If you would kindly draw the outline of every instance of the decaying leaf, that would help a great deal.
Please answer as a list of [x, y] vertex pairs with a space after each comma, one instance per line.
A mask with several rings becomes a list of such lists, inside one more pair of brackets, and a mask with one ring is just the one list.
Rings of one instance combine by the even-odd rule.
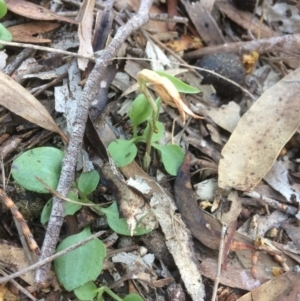
[[31, 23], [27, 23], [14, 26], [7, 28], [9, 30], [13, 37], [13, 41], [17, 42], [32, 43], [51, 43], [51, 39], [50, 39], [39, 37], [34, 36], [38, 34], [38, 35], [52, 31], [60, 26], [60, 24], [59, 23], [49, 22], [29, 22]]
[[300, 286], [300, 275], [296, 273], [292, 272], [288, 272], [273, 279], [254, 289], [250, 292], [239, 299], [241, 301], [271, 301], [278, 300], [290, 301], [297, 300], [297, 296], [299, 296]]
[[[235, 266], [231, 264], [227, 268], [222, 270], [220, 277], [220, 283], [226, 286], [234, 287], [239, 288], [245, 290], [251, 290], [257, 287], [263, 283], [261, 282], [266, 282], [268, 279], [254, 279], [251, 275], [250, 271], [245, 270], [245, 268], [240, 268]], [[208, 278], [215, 279], [216, 272], [217, 268], [217, 261], [212, 258], [207, 258], [201, 263], [200, 268], [202, 275]]]
[[[20, 247], [13, 243], [11, 243], [1, 239], [0, 242], [0, 251], [1, 263], [4, 267], [9, 269], [14, 272], [21, 270], [29, 266], [30, 264], [27, 259], [24, 250]], [[33, 271], [29, 271], [22, 275], [21, 278], [31, 285], [34, 285], [34, 273]], [[34, 263], [38, 261], [38, 257], [35, 253], [31, 253], [31, 257], [32, 255], [34, 259]]]
[[30, 93], [22, 86], [16, 82], [4, 73], [0, 72], [0, 105], [5, 107], [12, 112], [37, 125], [46, 129], [57, 133], [61, 136], [63, 140], [67, 142], [69, 140], [65, 135], [59, 128], [48, 112], [42, 104]]
[[265, 92], [244, 115], [240, 120], [236, 128], [233, 132], [229, 140], [222, 150], [223, 157], [220, 161], [219, 170], [219, 187], [224, 188], [232, 187], [239, 190], [248, 191], [253, 189], [269, 170], [276, 159], [281, 149], [294, 133], [299, 126], [300, 122], [299, 111], [300, 113], [300, 104], [299, 100], [300, 84], [299, 80], [300, 72], [300, 68], [298, 68]]
[[[92, 39], [93, 17], [93, 11], [95, 3], [95, 0], [85, 0], [82, 4], [78, 15], [77, 20], [80, 20], [80, 23], [78, 27], [78, 35], [80, 43], [78, 53], [84, 55], [93, 55]], [[88, 64], [88, 60], [87, 59], [79, 58], [78, 61], [78, 65], [80, 69], [84, 71], [86, 68]]]
[[185, 123], [186, 118], [186, 114], [187, 114], [194, 118], [200, 119], [204, 118], [193, 113], [182, 100], [177, 90], [171, 81], [165, 77], [159, 75], [153, 71], [146, 69], [144, 69], [137, 74], [137, 80], [141, 86], [145, 82], [150, 83], [157, 94], [158, 94], [162, 101], [171, 106], [177, 108], [180, 114], [183, 123]]
[[198, 197], [197, 196], [192, 188], [190, 180], [190, 162], [189, 155], [187, 155], [184, 162], [180, 168], [174, 185], [175, 191], [175, 199], [177, 207], [183, 219], [188, 225], [189, 229], [194, 237], [204, 244], [206, 246], [212, 249], [218, 249], [220, 242], [220, 227], [218, 223], [219, 229], [214, 229], [215, 225], [211, 225], [206, 219], [206, 217], [202, 210], [199, 207], [197, 201]]
[[268, 172], [264, 177], [264, 181], [268, 183], [274, 190], [278, 191], [281, 195], [285, 197], [285, 202], [289, 202], [294, 203], [292, 202], [296, 201], [300, 204], [300, 195], [293, 188], [290, 183], [289, 178], [289, 170], [280, 161], [276, 161]]
[[149, 40], [146, 45], [145, 51], [147, 56], [151, 61], [150, 60], [151, 66], [151, 68], [156, 71], [162, 71], [164, 70], [164, 66], [169, 66], [167, 67], [171, 68], [171, 63], [169, 59], [161, 49], [155, 43], [150, 40]]
[[25, 17], [28, 18], [39, 20], [49, 20], [47, 21], [53, 20], [66, 22], [70, 23], [77, 24], [77, 21], [71, 19], [63, 16], [58, 15], [42, 6], [34, 4], [34, 3], [28, 1], [18, 0], [6, 0], [7, 8], [14, 13]]

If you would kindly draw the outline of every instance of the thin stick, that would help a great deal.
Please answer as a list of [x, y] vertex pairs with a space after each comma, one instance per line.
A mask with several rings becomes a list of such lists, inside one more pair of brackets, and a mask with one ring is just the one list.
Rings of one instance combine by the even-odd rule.
[[282, 203], [276, 200], [265, 196], [260, 194], [259, 193], [254, 191], [249, 191], [251, 192], [244, 192], [243, 196], [244, 195], [245, 195], [264, 203], [269, 206], [276, 209], [286, 213], [290, 215], [294, 216], [298, 213], [298, 209], [295, 207], [285, 204]]
[[35, 45], [29, 44], [20, 43], [14, 42], [9, 42], [1, 40], [0, 39], [0, 44], [8, 46], [11, 46], [25, 48], [38, 50], [48, 52], [61, 54], [71, 56], [71, 57], [82, 58], [88, 59], [92, 61], [95, 61], [95, 58], [91, 56], [81, 55], [80, 54], [62, 50], [48, 47]]
[[19, 239], [20, 239], [25, 256], [30, 265], [35, 263], [32, 257], [32, 253], [27, 242], [25, 237], [22, 231], [22, 229], [19, 224], [16, 218], [14, 216], [13, 218], [19, 235]]
[[[149, 38], [158, 45], [173, 56], [179, 61], [178, 65], [186, 67], [197, 76], [201, 76], [194, 70], [206, 71], [205, 72], [212, 74], [225, 80], [236, 86], [251, 97], [252, 99], [256, 98], [247, 90], [235, 82], [213, 71], [203, 68], [192, 66], [188, 64], [179, 56], [175, 53], [169, 48], [167, 47], [160, 41], [152, 35], [148, 34], [145, 30], [142, 30], [142, 31], [146, 38], [150, 37]], [[205, 49], [209, 47], [206, 47], [202, 49]]]
[[[189, 68], [191, 71], [195, 72], [194, 68], [195, 69], [207, 72], [219, 77], [223, 79], [240, 88], [244, 92], [249, 95], [252, 99], [256, 98], [247, 90], [235, 82], [213, 71], [198, 67], [195, 67], [185, 63], [185, 61], [176, 54], [157, 39], [151, 35], [146, 33], [146, 31], [142, 30], [143, 34], [150, 37], [154, 42], [167, 51], [179, 61], [179, 65]], [[0, 44], [11, 46], [20, 47], [39, 50], [42, 51], [62, 54], [77, 58], [84, 58], [94, 62], [96, 57], [91, 56], [79, 55], [79, 54], [66, 51], [42, 46], [12, 42], [7, 42], [0, 39]], [[114, 59], [130, 59], [135, 60], [154, 61], [151, 59], [144, 59], [146, 58], [140, 59], [136, 58], [116, 57], [111, 57], [105, 60], [110, 61]], [[103, 57], [102, 52], [98, 52], [100, 53], [99, 60]], [[211, 47], [206, 47], [202, 49], [210, 48]], [[208, 53], [212, 53], [211, 49]], [[99, 54], [96, 52], [96, 56]], [[225, 44], [221, 46], [224, 47]], [[147, 0], [150, 1], [152, 0]], [[215, 46], [218, 47], [220, 46]]]
[[102, 207], [106, 205], [110, 205], [112, 202], [103, 203], [99, 204], [96, 204], [92, 202], [90, 203], [86, 203], [72, 200], [64, 196], [53, 189], [45, 182], [41, 179], [41, 178], [37, 177], [36, 178], [52, 195], [57, 197], [67, 202], [84, 206], [89, 207]]
[[30, 271], [35, 270], [44, 265], [50, 263], [57, 258], [68, 253], [77, 248], [100, 236], [106, 232], [104, 231], [100, 231], [83, 240], [59, 252], [40, 261], [34, 264], [15, 273], [9, 275], [5, 277], [0, 278], [0, 284], [8, 281], [29, 272]]
[[31, 251], [32, 251], [39, 255], [40, 254], [40, 250], [36, 242], [35, 241], [33, 236], [23, 216], [14, 203], [1, 188], [0, 191], [0, 199], [4, 204], [11, 212], [14, 217], [18, 223], [24, 236]]
[[[93, 99], [98, 91], [99, 85], [110, 60], [115, 57], [119, 49], [130, 35], [144, 24], [148, 22], [149, 18], [149, 11], [152, 4], [153, 0], [142, 0], [140, 6], [138, 13], [131, 18], [124, 26], [119, 28], [114, 38], [107, 48], [101, 52], [100, 56], [96, 60], [96, 64], [89, 76], [81, 96], [78, 102], [75, 121], [73, 125], [73, 131], [71, 135], [70, 143], [65, 154], [63, 162], [62, 169], [57, 191], [64, 196], [66, 196], [71, 187], [74, 179], [76, 163], [79, 151], [82, 147], [82, 142], [88, 116], [88, 111], [91, 99]], [[58, 241], [61, 227], [63, 223], [64, 215], [64, 201], [54, 196], [52, 210], [45, 237], [41, 252], [40, 261], [42, 261], [53, 255], [55, 251], [55, 247]], [[48, 273], [49, 275], [50, 264], [46, 264], [36, 271], [35, 280], [37, 284], [43, 284], [47, 283]]]
[[[24, 288], [17, 282], [15, 280], [11, 279], [10, 281], [12, 282], [14, 286], [17, 286], [15, 287], [30, 299], [34, 301], [38, 301], [38, 299], [37, 299], [29, 292]], [[2, 269], [0, 269], [0, 274], [4, 275], [5, 276], [10, 276]]]
[[221, 269], [223, 259], [224, 247], [225, 234], [227, 229], [227, 225], [223, 223], [222, 225], [221, 234], [220, 244], [219, 248], [218, 263], [216, 274], [216, 276], [211, 300], [214, 301], [216, 300], [218, 286], [220, 281]]
[[266, 39], [257, 40], [248, 42], [227, 43], [220, 45], [205, 47], [201, 49], [187, 53], [184, 57], [184, 59], [196, 59], [208, 54], [219, 53], [227, 53], [231, 52], [239, 54], [247, 53], [255, 51], [261, 54], [271, 52], [281, 51], [281, 49], [290, 51], [292, 49], [299, 49], [300, 43], [300, 34], [294, 34], [292, 35], [286, 35], [278, 37], [273, 37]]

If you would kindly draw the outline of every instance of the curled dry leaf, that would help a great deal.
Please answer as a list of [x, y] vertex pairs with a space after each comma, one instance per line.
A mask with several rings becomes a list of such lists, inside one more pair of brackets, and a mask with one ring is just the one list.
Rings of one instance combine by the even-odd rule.
[[219, 187], [224, 188], [232, 187], [239, 190], [248, 191], [253, 189], [269, 170], [273, 164], [282, 148], [294, 133], [299, 126], [300, 122], [299, 111], [300, 113], [300, 104], [299, 100], [300, 90], [300, 67], [289, 74], [263, 94], [242, 117], [227, 143], [222, 150], [223, 157], [220, 161], [219, 170]]
[[58, 133], [66, 143], [68, 139], [65, 135], [59, 128], [46, 109], [39, 101], [22, 86], [5, 74], [0, 71], [0, 104], [12, 112], [37, 125], [51, 131]]
[[167, 78], [159, 75], [155, 72], [147, 69], [144, 69], [138, 73], [137, 76], [138, 83], [142, 86], [146, 82], [152, 85], [154, 90], [158, 94], [162, 101], [171, 106], [177, 108], [180, 114], [183, 123], [185, 123], [186, 118], [186, 114], [190, 115], [191, 117], [199, 119], [203, 119], [204, 117], [194, 114], [187, 106], [182, 100], [179, 93], [176, 88], [171, 81]]

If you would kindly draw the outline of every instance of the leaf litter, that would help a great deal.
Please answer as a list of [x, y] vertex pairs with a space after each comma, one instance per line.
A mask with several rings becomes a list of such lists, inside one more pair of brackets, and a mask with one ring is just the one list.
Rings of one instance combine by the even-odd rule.
[[[100, 83], [102, 91], [91, 103], [101, 115], [88, 122], [83, 148], [89, 159], [100, 172], [105, 191], [99, 189], [96, 202], [117, 201], [122, 220], [116, 210], [116, 203], [103, 210], [96, 210], [98, 218], [104, 220], [103, 213], [107, 210], [107, 238], [113, 230], [122, 236], [142, 227], [155, 230], [145, 236], [160, 233], [158, 241], [147, 240], [148, 255], [153, 260], [142, 262], [143, 255], [136, 251], [124, 252], [114, 256], [110, 263], [114, 267], [102, 271], [104, 277], [110, 278], [118, 268], [116, 261], [125, 268], [121, 281], [109, 282], [120, 295], [119, 285], [134, 281], [144, 299], [154, 300], [153, 287], [161, 287], [163, 291], [156, 291], [160, 297], [172, 287], [170, 283], [181, 285], [171, 274], [178, 270], [187, 292], [193, 300], [210, 300], [212, 281], [219, 278], [218, 300], [224, 300], [234, 294], [241, 300], [294, 300], [298, 292], [299, 275], [292, 273], [299, 260], [299, 248], [296, 222], [290, 219], [290, 214], [298, 219], [299, 185], [298, 175], [299, 131], [298, 84], [299, 70], [296, 63], [290, 60], [294, 53], [279, 53], [278, 47], [270, 54], [251, 64], [254, 72], [248, 76], [253, 81], [243, 86], [255, 96], [254, 102], [245, 95], [237, 99], [225, 100], [215, 95], [216, 88], [201, 84], [201, 76], [186, 66], [180, 66], [182, 56], [194, 48], [201, 50], [214, 45], [224, 45], [225, 38], [209, 7], [201, 3], [193, 5], [183, 0], [179, 4], [187, 10], [184, 16], [189, 18], [190, 25], [187, 32], [180, 23], [152, 21], [143, 31], [134, 33], [122, 47], [123, 60], [119, 59], [115, 78], [112, 70], [107, 71], [110, 75]], [[7, 175], [12, 156], [19, 153], [18, 147], [24, 150], [47, 143], [60, 148], [51, 132], [60, 134], [65, 143], [69, 140], [63, 132], [71, 134], [80, 110], [77, 106], [82, 96], [82, 89], [92, 65], [85, 60], [81, 69], [86, 69], [83, 74], [77, 67], [78, 62], [49, 53], [31, 54], [27, 63], [23, 65], [24, 72], [17, 66], [12, 78], [1, 72], [2, 91], [0, 116], [3, 127], [0, 134], [0, 150]], [[145, 173], [140, 166], [144, 150], [139, 144], [136, 160], [117, 171], [104, 149], [117, 138], [131, 138], [131, 125], [127, 119], [131, 104], [137, 94], [139, 86], [135, 79], [150, 81], [153, 90], [168, 104], [160, 109], [160, 121], [166, 132], [160, 144], [167, 140], [176, 141], [188, 154], [174, 182], [160, 161], [164, 152], [151, 151], [151, 167]], [[16, 41], [23, 37], [25, 43], [51, 42], [52, 47], [66, 50], [80, 47], [80, 53], [89, 54], [100, 50], [92, 39], [93, 13], [106, 7], [87, 0], [81, 7], [82, 20], [69, 18], [55, 12], [55, 4], [44, 7], [25, 1], [7, 1], [9, 11], [27, 18], [41, 21], [44, 27], [30, 27], [30, 36], [17, 37], [28, 24], [18, 25], [13, 33]], [[229, 20], [259, 40], [290, 33], [292, 38], [298, 34], [297, 5], [266, 3], [265, 24], [260, 21], [262, 10], [259, 4], [255, 13], [241, 10], [224, 0], [211, 2]], [[178, 94], [157, 70], [167, 72], [172, 68], [177, 77], [197, 89], [201, 90], [201, 94], [189, 95]], [[112, 13], [116, 16], [113, 25], [126, 23], [126, 17], [118, 12], [124, 1], [116, 1]], [[79, 213], [66, 220], [65, 226], [74, 234], [81, 232], [76, 226]], [[152, 5], [151, 12], [162, 16], [167, 5]], [[170, 262], [159, 250], [162, 245], [172, 254], [174, 261]], [[239, 31], [224, 25], [227, 36], [239, 36]], [[116, 239], [106, 250], [118, 253], [118, 244]], [[164, 33], [168, 33], [168, 39], [159, 44], [155, 39]], [[94, 35], [106, 25], [104, 13]], [[223, 240], [221, 233], [221, 223], [226, 224], [228, 231]], [[139, 5], [134, 1], [126, 1], [136, 13]], [[68, 72], [57, 72], [67, 59]], [[286, 67], [270, 60], [270, 56], [283, 61]], [[64, 21], [70, 24], [80, 23], [78, 33], [75, 26], [63, 25]], [[224, 246], [220, 260], [217, 256], [220, 244]], [[40, 96], [34, 97], [27, 89], [40, 92]], [[56, 29], [52, 20], [62, 22], [60, 28]], [[62, 282], [66, 289], [70, 287], [66, 276]], [[67, 11], [69, 7], [59, 4], [60, 9]], [[88, 210], [85, 227], [92, 213]], [[42, 131], [31, 124], [42, 127], [50, 131]], [[115, 36], [115, 27], [111, 26], [110, 33]], [[7, 52], [11, 57], [14, 51], [7, 48]], [[31, 122], [30, 131], [24, 119]], [[213, 167], [218, 165], [218, 178]], [[7, 110], [22, 117], [11, 116]], [[292, 19], [285, 14], [290, 9]], [[140, 58], [150, 57], [150, 63]], [[3, 65], [13, 63], [14, 57]], [[48, 103], [48, 112], [42, 104]], [[153, 261], [154, 257], [160, 259], [160, 263]], [[276, 24], [279, 17], [283, 24]], [[138, 237], [136, 242], [145, 244]], [[282, 79], [274, 84], [279, 75]], [[173, 27], [178, 31], [172, 35]], [[185, 297], [181, 286], [181, 297]], [[97, 279], [99, 286], [104, 282]], [[216, 273], [221, 265], [220, 275]], [[292, 291], [288, 297], [285, 291]], [[8, 269], [11, 259], [6, 262]]]

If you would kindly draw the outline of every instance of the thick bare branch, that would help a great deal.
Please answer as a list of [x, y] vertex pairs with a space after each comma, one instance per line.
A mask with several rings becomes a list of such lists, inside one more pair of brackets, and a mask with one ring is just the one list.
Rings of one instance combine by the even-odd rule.
[[[103, 78], [104, 71], [110, 63], [111, 59], [115, 57], [118, 50], [125, 41], [129, 35], [140, 27], [148, 22], [149, 16], [149, 10], [152, 4], [153, 0], [143, 0], [137, 14], [132, 17], [124, 26], [119, 29], [110, 45], [103, 51], [98, 59], [96, 59], [96, 64], [87, 81], [77, 108], [76, 119], [71, 139], [64, 158], [61, 175], [57, 190], [61, 195], [66, 196], [74, 179], [75, 168], [77, 157], [82, 145], [82, 141], [88, 115], [88, 110], [91, 99], [93, 100], [98, 90], [99, 84]], [[54, 253], [63, 221], [64, 207], [64, 202], [55, 196], [53, 202], [53, 206], [48, 226], [41, 252], [40, 262]], [[48, 272], [51, 264], [47, 264], [36, 271], [36, 283], [40, 285], [45, 285], [48, 281]]]

